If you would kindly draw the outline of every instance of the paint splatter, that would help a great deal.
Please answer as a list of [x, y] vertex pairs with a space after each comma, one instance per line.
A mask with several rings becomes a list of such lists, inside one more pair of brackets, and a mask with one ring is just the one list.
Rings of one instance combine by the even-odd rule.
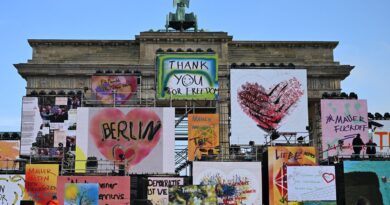
[[218, 204], [232, 204], [236, 205], [245, 204], [250, 194], [256, 193], [256, 190], [252, 188], [250, 181], [247, 177], [243, 177], [235, 174], [232, 178], [227, 179], [223, 177], [219, 174], [212, 174], [204, 177], [199, 185], [212, 185], [216, 187], [216, 192], [218, 200]]

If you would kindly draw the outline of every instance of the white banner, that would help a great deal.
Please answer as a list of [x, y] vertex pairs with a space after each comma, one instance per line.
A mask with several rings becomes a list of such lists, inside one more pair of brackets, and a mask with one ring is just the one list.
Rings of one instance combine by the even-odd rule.
[[[231, 144], [248, 144], [251, 140], [258, 144], [264, 144], [266, 135], [270, 135], [273, 129], [279, 132], [305, 132], [299, 134], [303, 135], [307, 133], [306, 126], [308, 126], [308, 107], [307, 84], [307, 77], [306, 70], [295, 70], [279, 69], [275, 70], [265, 69], [231, 69], [231, 128], [232, 134], [230, 140]], [[285, 140], [283, 137], [277, 140]]]
[[336, 201], [336, 183], [335, 166], [288, 166], [287, 169], [288, 198], [288, 201]]

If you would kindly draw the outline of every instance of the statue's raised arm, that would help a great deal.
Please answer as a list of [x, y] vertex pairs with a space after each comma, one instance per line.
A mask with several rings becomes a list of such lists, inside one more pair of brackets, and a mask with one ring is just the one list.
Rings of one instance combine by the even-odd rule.
[[190, 0], [173, 0], [173, 6], [176, 7], [176, 6], [179, 7], [181, 6], [189, 8]]

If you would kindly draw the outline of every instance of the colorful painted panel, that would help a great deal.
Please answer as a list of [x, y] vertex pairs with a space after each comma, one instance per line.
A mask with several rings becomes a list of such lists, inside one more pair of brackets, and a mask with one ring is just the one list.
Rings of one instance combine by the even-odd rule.
[[211, 54], [165, 54], [157, 56], [157, 69], [158, 73], [157, 84], [157, 98], [162, 99], [204, 99], [213, 100], [217, 99], [218, 93], [218, 64], [217, 55]]
[[20, 147], [20, 141], [0, 141], [0, 169], [3, 170], [8, 170], [17, 169], [19, 168], [19, 164], [13, 162], [19, 157]]
[[345, 204], [365, 204], [386, 205], [390, 205], [390, 161], [344, 161], [344, 172], [345, 194]]
[[25, 187], [24, 175], [0, 175], [0, 204], [5, 205], [18, 205], [23, 198], [25, 194], [25, 190], [24, 185]]
[[208, 205], [217, 205], [216, 191], [216, 187], [214, 186], [200, 186], [192, 185], [190, 186], [178, 186], [170, 188], [169, 189], [169, 205], [176, 205], [180, 204], [193, 205], [203, 204]]
[[307, 202], [288, 202], [288, 205], [337, 205], [337, 202], [335, 201], [311, 201]]
[[[93, 156], [99, 159], [117, 162], [115, 167], [119, 168], [121, 159], [128, 172], [135, 173], [174, 173], [174, 108], [80, 108], [79, 111], [77, 135], [80, 136], [88, 136], [88, 137], [77, 139], [77, 143], [80, 149], [76, 151], [76, 160], [84, 159], [89, 156]], [[76, 165], [77, 171], [83, 171], [82, 165]]]
[[308, 108], [307, 85], [307, 77], [306, 70], [268, 69], [232, 69], [230, 74], [231, 80], [231, 125], [232, 135], [230, 139], [231, 144], [248, 144], [251, 140], [258, 144], [265, 144], [265, 137], [270, 135], [273, 130], [280, 132], [307, 132], [306, 127], [308, 124]]
[[273, 205], [280, 205], [287, 204], [288, 195], [287, 172], [287, 166], [317, 165], [316, 154], [315, 147], [268, 147], [268, 175], [269, 199], [269, 203]]
[[57, 195], [57, 177], [59, 173], [59, 164], [26, 164], [25, 186], [26, 192], [25, 199], [29, 199], [34, 200], [36, 205], [46, 205], [52, 198], [52, 197]]
[[376, 122], [383, 125], [383, 127], [377, 127], [372, 133], [372, 138], [374, 143], [377, 144], [376, 151], [378, 155], [383, 155], [389, 153], [390, 153], [390, 120], [375, 120], [375, 122]]
[[184, 185], [184, 178], [180, 177], [148, 177], [148, 190], [147, 199], [151, 201], [153, 205], [168, 205], [169, 201], [169, 192], [168, 188], [171, 187], [176, 186], [180, 186]]
[[[65, 97], [57, 98], [53, 96], [46, 96], [42, 97], [23, 97], [22, 117], [21, 138], [21, 147], [20, 151], [22, 155], [45, 157], [45, 153], [38, 150], [40, 148], [66, 147], [67, 143], [63, 140], [69, 137], [75, 138], [77, 112], [76, 108], [80, 106], [80, 97], [78, 96]], [[67, 99], [67, 104], [64, 106], [64, 100], [57, 100], [65, 98]], [[31, 150], [33, 144], [36, 149]], [[67, 147], [74, 151], [74, 147]], [[57, 153], [58, 157], [63, 153]]]
[[295, 201], [336, 201], [336, 183], [335, 166], [288, 166], [287, 169], [288, 198], [288, 202]]
[[261, 162], [193, 162], [193, 184], [200, 185], [211, 185], [216, 186], [217, 202], [218, 205], [230, 204], [239, 205], [257, 205], [262, 204], [262, 187], [261, 166]]
[[113, 75], [111, 76], [92, 76], [91, 83], [92, 92], [97, 101], [101, 102], [103, 104], [114, 104], [114, 100], [116, 104], [125, 104], [136, 94], [137, 90], [137, 76], [119, 76]]
[[73, 183], [77, 184], [86, 183], [97, 183], [99, 186], [99, 195], [98, 193], [99, 201], [99, 205], [114, 204], [121, 204], [125, 205], [130, 203], [130, 177], [124, 176], [59, 176], [57, 184], [58, 196], [59, 201], [63, 201], [65, 199], [63, 194], [64, 193], [65, 184]]
[[94, 205], [98, 205], [99, 193], [99, 185], [95, 183], [79, 183], [81, 184], [73, 183], [69, 183], [65, 184], [64, 194], [65, 198], [64, 201], [64, 205], [72, 205], [81, 204]]
[[216, 147], [219, 146], [219, 114], [189, 114], [188, 117], [188, 160], [192, 161], [196, 158], [201, 160], [202, 155], [217, 155], [219, 151]]
[[323, 157], [326, 158], [330, 156], [340, 155], [343, 157], [349, 157], [355, 152], [361, 152], [362, 148], [357, 147], [353, 148], [353, 144], [359, 146], [368, 142], [368, 123], [367, 104], [366, 100], [321, 100], [321, 113], [322, 135], [322, 143]]

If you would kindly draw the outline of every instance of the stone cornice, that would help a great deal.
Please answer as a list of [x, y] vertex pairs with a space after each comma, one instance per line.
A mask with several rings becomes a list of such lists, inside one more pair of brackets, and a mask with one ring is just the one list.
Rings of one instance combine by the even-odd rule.
[[136, 41], [132, 40], [74, 40], [54, 39], [29, 39], [28, 42], [31, 47], [42, 46], [125, 46], [138, 45]]
[[[41, 75], [70, 75], [74, 76], [81, 75], [91, 75], [96, 74], [97, 69], [103, 71], [109, 70], [114, 72], [106, 74], [109, 75], [116, 74], [115, 71], [118, 70], [136, 70], [141, 71], [143, 75], [149, 76], [155, 74], [155, 65], [133, 65], [111, 64], [104, 65], [100, 64], [36, 64], [22, 63], [20, 64], [14, 64], [19, 73], [24, 77], [28, 76]], [[306, 66], [298, 66], [293, 69], [307, 69], [308, 77], [311, 78], [337, 78], [342, 80], [348, 77], [354, 66], [346, 65], [308, 65]], [[239, 67], [239, 66], [233, 69], [292, 69], [287, 67]], [[227, 69], [226, 65], [220, 65], [220, 74], [223, 75], [224, 68]]]
[[137, 41], [148, 43], [146, 42], [163, 43], [170, 43], [177, 42], [181, 43], [188, 42], [202, 43], [206, 42], [208, 43], [219, 42], [226, 43], [231, 41], [233, 37], [228, 35], [226, 32], [141, 32], [140, 35], [135, 36]]
[[324, 48], [333, 49], [337, 47], [338, 43], [337, 41], [231, 41], [233, 42], [229, 42], [229, 47], [250, 47], [271, 48], [281, 48], [279, 47], [286, 48]]

